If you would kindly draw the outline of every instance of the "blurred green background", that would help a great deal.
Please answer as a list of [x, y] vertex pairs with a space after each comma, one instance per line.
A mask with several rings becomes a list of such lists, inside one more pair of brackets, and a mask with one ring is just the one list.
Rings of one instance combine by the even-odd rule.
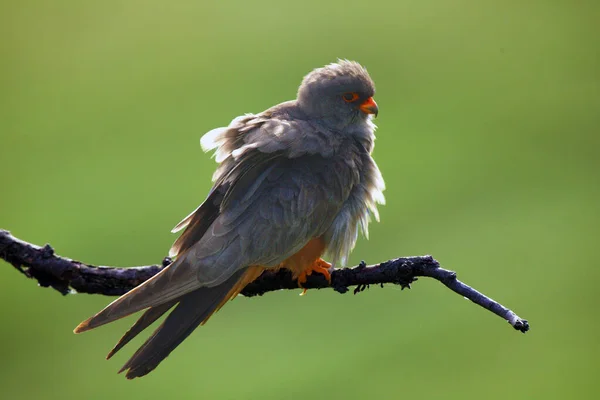
[[340, 58], [356, 59], [367, 67], [376, 82], [380, 116], [375, 156], [387, 182], [387, 205], [381, 208], [382, 223], [371, 224], [371, 241], [360, 240], [350, 260], [373, 263], [404, 255], [432, 254], [461, 278], [530, 320], [533, 331], [522, 336], [499, 318], [466, 301], [434, 281], [421, 279], [410, 292], [397, 287], [373, 288], [357, 296], [317, 290], [300, 299], [297, 291], [273, 293], [260, 298], [237, 299], [188, 339], [156, 371], [143, 379], [128, 381], [115, 373], [144, 337], [110, 361], [104, 361], [105, 354], [132, 322], [131, 318], [77, 337], [70, 330], [109, 302], [111, 298], [85, 295], [62, 296], [21, 277], [10, 265], [0, 262], [0, 397], [8, 399], [126, 399], [137, 398], [278, 399], [317, 398], [380, 399], [591, 399], [598, 395], [598, 306], [599, 172], [600, 81], [599, 6], [598, 1], [331, 1], [279, 2], [23, 1], [0, 4], [0, 161], [0, 227], [36, 244], [51, 243], [60, 254], [95, 264], [128, 266], [160, 262], [175, 237], [168, 231], [206, 196], [215, 163], [197, 144], [201, 134], [245, 112], [257, 112], [293, 97], [304, 73]]

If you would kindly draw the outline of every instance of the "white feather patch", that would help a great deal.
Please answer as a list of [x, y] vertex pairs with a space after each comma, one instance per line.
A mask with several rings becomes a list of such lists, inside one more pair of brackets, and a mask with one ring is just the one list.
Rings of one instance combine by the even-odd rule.
[[223, 140], [223, 135], [227, 130], [229, 128], [223, 127], [219, 128], [216, 128], [208, 132], [201, 137], [200, 142], [202, 149], [206, 152], [214, 149], [221, 145]]

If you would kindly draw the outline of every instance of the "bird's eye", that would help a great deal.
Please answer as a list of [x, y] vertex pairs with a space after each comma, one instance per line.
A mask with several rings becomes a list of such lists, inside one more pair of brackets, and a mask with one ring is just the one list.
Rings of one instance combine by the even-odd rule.
[[342, 95], [343, 100], [348, 103], [358, 100], [359, 96], [356, 92], [347, 92]]

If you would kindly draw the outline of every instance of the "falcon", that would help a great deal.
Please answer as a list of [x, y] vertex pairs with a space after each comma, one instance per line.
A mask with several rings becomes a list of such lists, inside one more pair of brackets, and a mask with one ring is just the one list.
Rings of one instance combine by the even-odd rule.
[[366, 235], [371, 216], [378, 220], [377, 204], [384, 204], [384, 180], [372, 156], [375, 126], [371, 120], [379, 112], [374, 98], [375, 86], [366, 69], [356, 62], [341, 60], [314, 70], [304, 77], [295, 100], [284, 102], [257, 114], [249, 114], [235, 118], [228, 126], [211, 130], [200, 139], [204, 151], [214, 150], [218, 166], [212, 178], [214, 183], [205, 201], [174, 228], [173, 232], [184, 231], [169, 250], [174, 261], [152, 278], [118, 298], [102, 310], [76, 327], [75, 333], [84, 332], [140, 311], [146, 310], [109, 354], [108, 359], [143, 330], [168, 311], [173, 309], [163, 322], [120, 370], [130, 379], [148, 374], [180, 344], [194, 329], [203, 324], [229, 300], [235, 297], [266, 270], [289, 269], [301, 287], [311, 273], [320, 273], [330, 280], [330, 269], [338, 265], [344, 265], [361, 231]]

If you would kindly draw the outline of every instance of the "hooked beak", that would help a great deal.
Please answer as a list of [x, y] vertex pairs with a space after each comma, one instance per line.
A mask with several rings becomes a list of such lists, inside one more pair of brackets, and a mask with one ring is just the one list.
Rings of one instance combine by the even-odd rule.
[[374, 100], [373, 97], [369, 97], [367, 100], [362, 103], [359, 107], [360, 110], [367, 114], [374, 114], [376, 118], [378, 114], [378, 108], [377, 104]]

